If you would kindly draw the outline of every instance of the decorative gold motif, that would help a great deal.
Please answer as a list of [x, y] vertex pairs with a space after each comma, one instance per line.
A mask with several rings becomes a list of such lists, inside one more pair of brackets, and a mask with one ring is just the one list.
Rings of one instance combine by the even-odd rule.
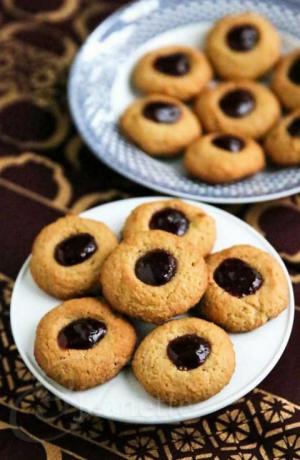
[[171, 437], [174, 444], [176, 450], [180, 451], [184, 453], [190, 453], [202, 448], [205, 444], [205, 439], [201, 433], [196, 429], [191, 427], [187, 427], [183, 426], [184, 427], [177, 428], [171, 431]]
[[11, 425], [8, 424], [0, 420], [0, 430], [7, 429], [7, 428], [11, 428]]
[[51, 100], [60, 95], [61, 88], [65, 86], [66, 76], [66, 71], [58, 60], [54, 58], [53, 54], [48, 51], [32, 47], [23, 42], [12, 39], [1, 39], [1, 46], [0, 69], [0, 98], [7, 95], [26, 94], [34, 95], [35, 98]]
[[[5, 305], [1, 305], [2, 304], [1, 299], [0, 301], [0, 312], [4, 308], [9, 306], [11, 298], [13, 286], [14, 284], [13, 280], [2, 273], [0, 273], [0, 299], [2, 296]], [[1, 317], [0, 320], [1, 322]]]
[[43, 34], [48, 37], [48, 44], [52, 38], [55, 42], [59, 41], [63, 51], [59, 53], [52, 51], [47, 44], [47, 40], [43, 46], [39, 41], [39, 46], [37, 46], [33, 39], [31, 43], [27, 38], [25, 46], [29, 49], [40, 52], [42, 51], [48, 55], [51, 59], [55, 58], [60, 65], [68, 66], [71, 62], [77, 50], [77, 46], [73, 40], [69, 36], [61, 34], [57, 34], [57, 30], [49, 25], [35, 21], [28, 21], [11, 22], [0, 28], [0, 41], [4, 41], [9, 39], [25, 44], [20, 37], [20, 33], [33, 33], [37, 32], [39, 35]]
[[215, 426], [217, 435], [221, 440], [227, 444], [233, 443], [237, 443], [243, 440], [249, 436], [250, 429], [244, 412], [239, 409], [233, 409], [232, 411], [228, 410], [223, 414], [218, 417]]
[[23, 140], [17, 139], [15, 134], [13, 137], [2, 130], [0, 124], [0, 139], [9, 144], [14, 145], [23, 150], [32, 149], [48, 149], [57, 147], [65, 138], [68, 133], [70, 123], [67, 114], [62, 113], [58, 106], [54, 102], [50, 104], [47, 101], [24, 95], [8, 94], [0, 99], [0, 112], [5, 110], [8, 107], [12, 105], [24, 102], [35, 106], [46, 113], [51, 114], [55, 121], [55, 128], [53, 133], [47, 138], [43, 140]]
[[14, 156], [0, 157], [0, 178], [2, 172], [6, 169], [14, 167], [19, 168], [29, 163], [34, 163], [42, 165], [50, 171], [53, 181], [56, 185], [56, 190], [53, 197], [51, 201], [54, 206], [62, 207], [67, 206], [71, 198], [72, 194], [72, 190], [71, 186], [69, 182], [65, 176], [62, 168], [59, 164], [52, 161], [45, 157], [40, 156], [30, 152], [21, 154], [20, 156]]
[[79, 6], [80, 0], [62, 0], [62, 5], [52, 10], [49, 7], [49, 11], [43, 11], [43, 10], [33, 13], [27, 10], [22, 8], [13, 0], [3, 0], [3, 5], [7, 12], [11, 15], [16, 18], [25, 19], [33, 19], [44, 21], [59, 22], [68, 18], [75, 13]]
[[70, 140], [67, 145], [65, 150], [65, 154], [66, 158], [75, 170], [80, 171], [81, 165], [80, 159], [79, 157], [80, 155], [80, 151], [83, 146], [83, 143], [79, 136], [75, 136], [70, 139]]
[[72, 432], [77, 434], [84, 438], [91, 439], [95, 439], [99, 438], [99, 434], [104, 430], [104, 426], [103, 421], [99, 418], [91, 417], [84, 413], [80, 413], [80, 416], [75, 415], [70, 425], [70, 429]]
[[275, 443], [275, 447], [273, 449], [273, 453], [275, 460], [280, 459], [284, 460], [289, 459], [294, 459], [292, 460], [300, 459], [300, 436], [298, 430], [298, 435], [283, 436], [283, 438]]
[[58, 398], [50, 393], [44, 388], [37, 384], [34, 388], [31, 387], [28, 391], [24, 392], [23, 396], [19, 401], [18, 408], [24, 411], [28, 412], [33, 413], [37, 416], [43, 419], [50, 419], [58, 414], [63, 414], [66, 405]]
[[251, 453], [238, 453], [240, 454], [236, 454], [230, 455], [230, 456], [228, 460], [258, 460], [258, 457], [255, 455]]
[[47, 460], [62, 460], [62, 452], [60, 448], [46, 442], [42, 442], [43, 445], [45, 449], [47, 456]]
[[23, 385], [33, 381], [33, 377], [31, 373], [28, 369], [19, 355], [18, 355], [15, 361], [15, 369], [16, 375], [21, 385], [21, 382]]
[[[26, 440], [28, 443], [28, 436], [33, 442], [35, 441], [39, 443], [44, 448], [47, 459], [48, 460], [62, 460], [62, 450], [58, 447], [45, 441], [43, 441], [39, 439], [31, 433], [27, 432], [29, 431], [21, 427], [17, 427], [17, 426], [0, 421], [0, 430], [18, 430], [18, 433], [20, 433], [20, 436], [26, 436]], [[5, 456], [5, 452], [4, 450], [4, 454]], [[78, 458], [80, 457], [75, 456]]]
[[267, 422], [272, 423], [276, 423], [280, 421], [282, 422], [292, 417], [295, 412], [295, 408], [290, 404], [286, 401], [274, 397], [273, 395], [268, 394], [264, 396], [260, 403], [261, 410], [264, 417]]
[[159, 459], [159, 454], [158, 447], [153, 438], [146, 436], [141, 436], [137, 435], [135, 439], [132, 439], [127, 442], [125, 446], [125, 452], [130, 460], [152, 460]]
[[81, 40], [83, 40], [91, 31], [88, 25], [88, 21], [99, 15], [103, 14], [103, 16], [110, 12], [112, 6], [110, 2], [105, 3], [99, 2], [94, 2], [89, 5], [84, 9], [80, 13], [74, 20], [74, 28]]

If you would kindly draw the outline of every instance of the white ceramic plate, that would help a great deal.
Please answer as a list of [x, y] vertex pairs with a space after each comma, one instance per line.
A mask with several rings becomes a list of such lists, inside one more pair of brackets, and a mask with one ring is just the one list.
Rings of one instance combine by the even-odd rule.
[[143, 185], [166, 194], [215, 203], [238, 203], [270, 200], [300, 192], [300, 169], [296, 167], [282, 168], [269, 167], [264, 171], [252, 177], [233, 183], [221, 185], [211, 185], [188, 177], [183, 167], [182, 159], [159, 159], [150, 157], [123, 137], [118, 130], [118, 120], [122, 112], [138, 95], [130, 84], [132, 69], [139, 58], [147, 51], [170, 44], [183, 44], [202, 48], [208, 30], [215, 21], [224, 15], [244, 11], [255, 11], [262, 14], [271, 20], [279, 30], [283, 40], [283, 53], [300, 46], [299, 22], [300, 18], [300, 3], [292, 0], [227, 0], [143, 0], [131, 4], [119, 10], [98, 26], [84, 44], [74, 62], [70, 76], [69, 87], [69, 99], [71, 111], [75, 122], [83, 138], [97, 157], [121, 174]]
[[[76, 392], [65, 389], [47, 377], [35, 362], [33, 349], [36, 326], [43, 315], [60, 302], [41, 291], [34, 282], [29, 272], [27, 259], [16, 280], [11, 303], [11, 323], [13, 335], [20, 354], [27, 366], [33, 374], [47, 389], [66, 402], [88, 413], [115, 420], [134, 423], [159, 423], [176, 422], [208, 414], [223, 408], [246, 394], [261, 382], [277, 363], [287, 344], [291, 331], [294, 312], [294, 300], [292, 286], [287, 272], [279, 256], [266, 240], [248, 225], [225, 211], [206, 205], [190, 202], [196, 206], [200, 206], [216, 220], [218, 236], [214, 250], [219, 250], [235, 244], [244, 243], [251, 244], [268, 252], [274, 256], [285, 272], [289, 285], [289, 307], [275, 319], [254, 331], [241, 334], [231, 334], [236, 354], [236, 370], [230, 383], [218, 394], [204, 402], [179, 408], [171, 408], [159, 402], [147, 394], [132, 374], [130, 368], [123, 370], [117, 377], [101, 386], [86, 391]], [[128, 214], [138, 205], [159, 199], [155, 198], [137, 198], [115, 202], [100, 206], [85, 212], [83, 216], [103, 221], [115, 232], [119, 233]], [[139, 323], [138, 326], [141, 336], [147, 329]]]

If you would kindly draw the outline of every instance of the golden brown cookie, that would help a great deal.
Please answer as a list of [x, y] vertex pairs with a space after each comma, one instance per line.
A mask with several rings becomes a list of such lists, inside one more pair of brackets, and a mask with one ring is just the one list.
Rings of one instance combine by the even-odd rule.
[[263, 151], [259, 144], [247, 136], [219, 133], [214, 133], [202, 137], [187, 148], [184, 159], [184, 164], [186, 169], [190, 175], [212, 184], [224, 183], [241, 179], [256, 173], [265, 167], [265, 159]]
[[105, 259], [118, 244], [117, 238], [109, 228], [100, 222], [71, 215], [59, 219], [55, 222], [45, 227], [39, 234], [34, 241], [30, 266], [31, 273], [38, 286], [52, 296], [62, 299], [67, 299], [85, 294], [92, 291], [97, 285], [101, 266]]
[[128, 108], [120, 119], [120, 123], [122, 131], [130, 140], [134, 142], [143, 150], [147, 153], [154, 156], [171, 156], [177, 154], [194, 140], [201, 134], [201, 128], [200, 123], [197, 118], [189, 108], [176, 99], [163, 95], [152, 95], [136, 101]]
[[271, 85], [273, 90], [283, 105], [288, 109], [295, 109], [300, 108], [300, 49], [297, 49], [283, 57], [278, 64], [274, 73]]
[[275, 124], [280, 115], [280, 105], [273, 93], [265, 86], [248, 80], [243, 80], [239, 81], [222, 83], [213, 89], [207, 90], [196, 100], [195, 109], [206, 131], [211, 132], [223, 131], [247, 136], [255, 138], [260, 138], [266, 134], [269, 129]]
[[233, 374], [235, 367], [235, 355], [232, 343], [226, 332], [212, 323], [196, 318], [184, 318], [171, 321], [153, 330], [141, 343], [135, 353], [132, 365], [134, 374], [148, 393], [170, 405], [179, 405], [195, 403], [205, 400], [222, 390], [224, 386], [228, 384]]
[[130, 359], [136, 343], [136, 334], [131, 324], [111, 311], [107, 304], [102, 301], [92, 298], [83, 298], [70, 300], [56, 307], [44, 316], [37, 327], [34, 350], [34, 354], [37, 362], [47, 375], [58, 383], [72, 390], [84, 390], [102, 384], [117, 375]]
[[177, 236], [160, 230], [153, 230], [146, 232], [141, 232], [126, 239], [116, 248], [103, 265], [100, 278], [104, 294], [114, 309], [126, 314], [143, 320], [147, 322], [160, 323], [185, 312], [200, 300], [207, 286], [207, 270], [199, 248]]
[[136, 88], [147, 94], [155, 93], [168, 95], [184, 101], [189, 100], [199, 94], [207, 85], [212, 76], [212, 69], [205, 55], [200, 51], [187, 46], [171, 45], [150, 52], [141, 58], [134, 69], [133, 78], [133, 83]]
[[213, 218], [206, 214], [204, 211], [181, 200], [175, 199], [171, 200], [156, 201], [138, 206], [128, 217], [123, 230], [123, 237], [127, 238], [141, 231], [154, 230], [163, 230], [181, 237], [182, 239], [187, 240], [197, 246], [203, 256], [208, 255], [211, 251], [215, 242], [216, 236], [216, 226]]
[[217, 21], [207, 36], [206, 49], [208, 55], [218, 75], [225, 79], [256, 79], [260, 77], [270, 70], [280, 57], [281, 43], [279, 33], [271, 23], [263, 17], [256, 13], [247, 12], [226, 16]]
[[209, 320], [232, 332], [241, 332], [253, 330], [280, 314], [288, 305], [289, 298], [287, 281], [281, 267], [272, 256], [259, 249], [249, 245], [237, 245], [209, 256], [207, 260], [209, 275], [209, 283], [199, 311]]
[[283, 118], [269, 133], [264, 144], [266, 153], [275, 164], [282, 166], [300, 165], [300, 109], [298, 109]]

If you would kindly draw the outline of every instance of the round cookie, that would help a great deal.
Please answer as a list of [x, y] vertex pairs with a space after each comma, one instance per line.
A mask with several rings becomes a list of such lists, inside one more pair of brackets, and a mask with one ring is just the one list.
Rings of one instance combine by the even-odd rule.
[[207, 260], [209, 276], [208, 287], [200, 307], [200, 312], [209, 320], [232, 332], [241, 332], [253, 330], [278, 315], [287, 307], [289, 298], [287, 281], [281, 268], [272, 256], [257, 248], [247, 245], [237, 245], [209, 256]]
[[84, 390], [102, 384], [117, 375], [130, 359], [135, 347], [136, 335], [134, 328], [129, 322], [113, 313], [105, 302], [92, 298], [83, 298], [67, 301], [53, 309], [42, 318], [37, 328], [34, 349], [35, 360], [48, 376], [58, 383], [72, 390]]
[[157, 156], [171, 156], [177, 154], [194, 140], [201, 134], [201, 128], [200, 123], [192, 111], [186, 106], [176, 99], [163, 95], [151, 95], [136, 101], [131, 105], [127, 109], [120, 119], [120, 124], [122, 131], [130, 140], [134, 142], [143, 150], [150, 155]]
[[232, 82], [225, 82], [212, 89], [205, 91], [195, 102], [195, 110], [207, 132], [216, 132], [221, 131], [248, 136], [254, 138], [260, 138], [266, 134], [269, 129], [275, 124], [280, 115], [280, 105], [276, 98], [266, 86], [247, 80], [243, 80]]
[[125, 239], [141, 231], [154, 230], [163, 230], [181, 237], [183, 239], [191, 242], [198, 248], [203, 256], [208, 255], [211, 251], [215, 242], [216, 236], [216, 226], [213, 218], [207, 215], [203, 210], [177, 199], [171, 200], [156, 201], [138, 206], [128, 217], [123, 230], [123, 235]]
[[200, 93], [212, 77], [212, 69], [206, 57], [202, 52], [187, 46], [182, 46], [174, 45], [157, 49], [148, 53], [141, 58], [134, 69], [133, 78], [133, 83], [136, 88], [147, 94], [155, 93], [168, 95], [185, 101], [191, 99]]
[[265, 167], [265, 159], [263, 151], [259, 144], [250, 138], [245, 136], [226, 133], [214, 133], [202, 137], [187, 148], [184, 159], [184, 164], [186, 169], [190, 175], [206, 182], [213, 184], [224, 183], [241, 179], [256, 173]]
[[184, 318], [171, 321], [153, 330], [141, 343], [135, 353], [132, 364], [134, 374], [148, 393], [166, 403], [175, 406], [194, 403], [205, 400], [222, 390], [224, 386], [228, 384], [233, 374], [235, 367], [235, 353], [229, 337], [225, 331], [212, 323], [196, 318]]
[[282, 166], [300, 165], [300, 109], [298, 109], [286, 116], [271, 130], [266, 139], [264, 145], [266, 153], [275, 164]]
[[117, 238], [109, 228], [100, 222], [71, 215], [59, 219], [42, 229], [34, 241], [30, 266], [31, 273], [38, 286], [52, 296], [62, 299], [67, 299], [79, 296], [92, 291], [97, 285], [101, 265], [106, 258], [118, 244]]
[[100, 280], [104, 294], [113, 308], [121, 312], [148, 322], [159, 324], [177, 315], [185, 313], [188, 309], [197, 304], [201, 298], [207, 286], [207, 269], [199, 248], [177, 236], [160, 230], [154, 230], [146, 232], [140, 232], [123, 241], [112, 253], [103, 265], [101, 272]]
[[226, 16], [219, 20], [210, 31], [207, 37], [206, 46], [207, 53], [215, 69], [219, 76], [227, 80], [247, 78], [248, 79], [256, 79], [260, 77], [270, 70], [280, 57], [281, 43], [279, 34], [273, 25], [263, 17], [255, 13], [245, 12], [247, 13], [237, 14]]
[[273, 90], [283, 105], [288, 109], [293, 109], [300, 108], [300, 49], [297, 49], [282, 58], [276, 67], [271, 84]]

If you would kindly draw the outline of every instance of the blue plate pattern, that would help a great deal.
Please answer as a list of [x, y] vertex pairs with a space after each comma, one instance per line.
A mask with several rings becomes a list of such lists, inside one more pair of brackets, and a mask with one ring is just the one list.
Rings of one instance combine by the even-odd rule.
[[70, 76], [69, 85], [69, 98], [71, 110], [76, 124], [81, 134], [95, 155], [109, 166], [125, 176], [152, 189], [168, 194], [215, 203], [241, 203], [268, 200], [290, 195], [300, 191], [300, 168], [277, 169], [271, 167], [251, 178], [231, 184], [213, 186], [188, 178], [185, 173], [179, 160], [161, 160], [150, 157], [129, 142], [119, 133], [113, 109], [113, 86], [118, 70], [139, 47], [156, 36], [172, 29], [192, 24], [212, 22], [226, 14], [250, 10], [259, 12], [266, 16], [279, 28], [282, 33], [300, 39], [300, 6], [296, 1], [264, 0], [205, 0], [201, 1], [189, 0], [141, 0], [121, 9], [111, 16], [92, 33], [75, 59]]

